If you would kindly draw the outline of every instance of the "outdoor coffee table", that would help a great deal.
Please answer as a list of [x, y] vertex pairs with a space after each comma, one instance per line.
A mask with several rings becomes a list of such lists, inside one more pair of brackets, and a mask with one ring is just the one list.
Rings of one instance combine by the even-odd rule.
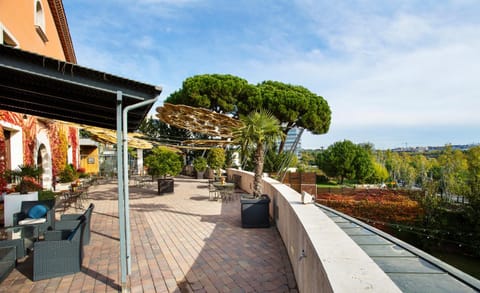
[[14, 268], [16, 263], [16, 247], [14, 246], [8, 246], [4, 247], [0, 247], [0, 282], [2, 282]]
[[22, 258], [27, 255], [27, 249], [31, 249], [35, 240], [35, 233], [36, 227], [27, 225], [20, 226], [6, 227], [3, 232], [0, 236], [0, 247], [16, 247], [16, 259]]
[[234, 183], [228, 183], [214, 182], [213, 185], [218, 191], [220, 194], [221, 199], [227, 201], [232, 199], [234, 191], [235, 185]]

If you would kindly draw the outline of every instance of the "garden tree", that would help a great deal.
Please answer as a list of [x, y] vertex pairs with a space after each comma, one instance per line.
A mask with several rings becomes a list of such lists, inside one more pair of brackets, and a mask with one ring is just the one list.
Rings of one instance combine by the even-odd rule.
[[222, 148], [217, 147], [215, 148], [211, 148], [208, 153], [207, 158], [208, 165], [217, 172], [217, 176], [221, 176], [221, 172], [220, 170], [225, 164], [226, 159], [225, 150]]
[[466, 152], [466, 156], [468, 167], [467, 166], [468, 178], [469, 194], [470, 194], [469, 198], [473, 197], [477, 197], [477, 200], [480, 200], [480, 145], [475, 147], [471, 148]]
[[423, 187], [426, 183], [428, 180], [429, 182], [432, 177], [432, 173], [433, 163], [434, 159], [428, 159], [426, 156], [419, 154], [412, 156], [411, 164], [416, 171], [417, 176], [416, 183]]
[[317, 164], [328, 176], [340, 178], [340, 182], [342, 185], [345, 179], [356, 180], [361, 183], [364, 182], [370, 182], [374, 183], [383, 182], [388, 177], [388, 173], [382, 165], [375, 161], [375, 158], [373, 154], [373, 148], [365, 147], [370, 145], [362, 144], [356, 145], [352, 142], [348, 140], [343, 140], [345, 141], [336, 142], [324, 151], [317, 154]]
[[247, 96], [247, 99], [243, 99], [239, 100], [238, 107], [240, 114], [245, 114], [257, 109], [268, 109], [281, 122], [282, 128], [285, 135], [280, 144], [278, 151], [280, 153], [283, 151], [286, 135], [291, 128], [298, 127], [303, 128], [315, 134], [323, 134], [328, 132], [331, 119], [331, 111], [328, 104], [324, 98], [313, 93], [307, 89], [301, 86], [287, 84], [276, 81], [265, 81], [257, 85], [258, 94]]
[[468, 176], [466, 196], [468, 200], [468, 205], [465, 205], [467, 217], [471, 220], [472, 229], [477, 237], [475, 241], [478, 247], [480, 244], [480, 145], [475, 147], [471, 148], [466, 152], [466, 156], [468, 164], [467, 170]]
[[166, 147], [162, 146], [158, 146], [152, 150], [152, 153], [146, 157], [144, 161], [146, 166], [148, 167], [148, 174], [152, 176], [153, 179], [156, 176], [162, 176], [166, 177], [166, 175], [176, 176], [181, 172], [182, 168], [182, 157], [174, 151]]
[[315, 156], [314, 152], [310, 151], [303, 150], [300, 154], [301, 154], [300, 159], [300, 163], [302, 163], [307, 166], [314, 165], [315, 163]]
[[414, 186], [416, 177], [417, 177], [417, 170], [413, 167], [412, 163], [412, 159], [410, 155], [406, 153], [402, 153], [401, 155], [400, 153], [400, 179], [403, 183], [403, 185], [410, 188]]
[[244, 125], [234, 131], [235, 142], [241, 145], [243, 149], [248, 149], [248, 146], [253, 146], [254, 150], [254, 176], [253, 197], [260, 197], [262, 193], [262, 177], [264, 162], [264, 156], [265, 148], [267, 149], [277, 142], [283, 135], [281, 129], [279, 120], [269, 112], [265, 110], [251, 112], [248, 116], [241, 116], [240, 118], [244, 124]]
[[333, 177], [340, 177], [340, 184], [343, 184], [345, 178], [353, 178], [355, 173], [354, 166], [354, 162], [357, 152], [357, 146], [352, 142], [348, 140], [336, 142], [334, 144], [328, 147], [325, 151], [318, 154], [317, 159], [317, 164], [328, 176]]
[[373, 167], [373, 173], [369, 179], [369, 182], [374, 183], [382, 183], [386, 181], [389, 177], [389, 175], [388, 171], [383, 164], [380, 163], [376, 161], [372, 161]]
[[448, 144], [444, 150], [438, 158], [438, 162], [441, 168], [441, 172], [440, 187], [441, 191], [447, 195], [462, 195], [466, 193], [465, 190], [467, 188], [466, 183], [466, 179], [468, 168], [468, 164], [464, 154], [459, 150], [453, 150], [451, 146]]
[[353, 163], [354, 171], [354, 178], [358, 180], [360, 183], [364, 183], [364, 182], [372, 177], [374, 173], [373, 156], [369, 149], [364, 147], [364, 145], [356, 145], [355, 156]]
[[392, 152], [391, 150], [387, 150], [385, 153], [385, 166], [388, 171], [390, 175], [390, 177], [394, 182], [398, 182], [396, 181], [399, 180], [400, 174], [400, 165], [401, 161], [400, 156], [397, 152]]
[[[327, 132], [330, 126], [331, 112], [327, 102], [321, 97], [300, 86], [296, 86], [274, 81], [266, 81], [256, 86], [248, 84], [246, 80], [232, 75], [212, 74], [205, 74], [187, 78], [183, 83], [182, 88], [170, 95], [165, 102], [175, 104], [181, 104], [209, 109], [219, 113], [230, 113], [237, 117], [241, 115], [246, 115], [255, 110], [264, 109], [268, 110], [281, 122], [283, 131], [285, 135], [292, 127], [302, 127], [316, 134], [323, 134]], [[284, 139], [282, 139], [279, 152], [283, 152]]]
[[170, 95], [165, 102], [175, 104], [180, 104], [209, 109], [218, 113], [232, 113], [238, 118], [236, 106], [241, 100], [247, 100], [249, 96], [255, 96], [257, 91], [255, 86], [251, 85], [244, 79], [232, 75], [224, 74], [204, 74], [187, 78], [182, 84], [182, 88]]
[[416, 171], [412, 164], [411, 156], [407, 153], [400, 153], [389, 151], [387, 151], [385, 158], [385, 166], [389, 172], [391, 179], [395, 182], [403, 184], [405, 186], [413, 186], [415, 182], [416, 176]]

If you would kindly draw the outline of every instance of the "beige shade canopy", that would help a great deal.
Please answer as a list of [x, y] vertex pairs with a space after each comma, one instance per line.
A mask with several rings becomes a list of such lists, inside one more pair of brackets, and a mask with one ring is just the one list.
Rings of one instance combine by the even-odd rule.
[[214, 137], [229, 138], [233, 138], [233, 129], [241, 127], [243, 125], [241, 121], [230, 117], [226, 115], [217, 113], [206, 109], [193, 107], [184, 105], [175, 105], [166, 103], [161, 107], [157, 107], [157, 117], [162, 121], [173, 126], [189, 130], [193, 132], [206, 134]]
[[188, 140], [182, 141], [182, 144], [185, 145], [189, 145], [199, 147], [205, 147], [224, 146], [232, 143], [231, 141], [227, 140], [205, 140], [199, 139], [197, 140]]
[[[101, 143], [110, 144], [116, 144], [117, 140], [117, 135], [116, 131], [108, 129], [97, 127], [79, 124], [61, 121], [56, 121], [65, 125], [79, 128], [83, 129], [87, 131], [91, 134], [91, 139]], [[153, 148], [152, 143], [146, 140], [138, 138], [135, 133], [128, 133], [128, 146], [139, 149], [149, 149]]]

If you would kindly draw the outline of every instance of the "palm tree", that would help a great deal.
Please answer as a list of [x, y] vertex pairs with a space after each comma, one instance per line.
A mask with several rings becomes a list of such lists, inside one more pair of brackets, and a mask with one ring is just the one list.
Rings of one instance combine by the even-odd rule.
[[43, 168], [39, 166], [29, 165], [18, 165], [18, 169], [10, 171], [8, 175], [20, 179], [19, 187], [18, 187], [20, 194], [26, 194], [30, 191], [41, 189], [40, 185], [36, 182], [43, 173]]
[[251, 147], [254, 147], [254, 185], [253, 196], [256, 198], [260, 197], [262, 193], [262, 185], [261, 187], [264, 161], [264, 154], [266, 149], [271, 145], [275, 143], [284, 136], [278, 119], [269, 112], [265, 110], [261, 110], [252, 112], [247, 116], [243, 116], [239, 119], [245, 124], [234, 132], [235, 141], [240, 144], [242, 149], [245, 150]]

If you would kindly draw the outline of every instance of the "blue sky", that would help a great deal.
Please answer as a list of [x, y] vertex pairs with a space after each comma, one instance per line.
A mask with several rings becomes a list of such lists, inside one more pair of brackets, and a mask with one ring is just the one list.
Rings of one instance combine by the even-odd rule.
[[245, 0], [231, 1], [209, 0], [102, 0], [67, 1], [64, 5], [78, 61], [80, 65], [163, 87], [159, 105], [173, 92], [179, 89], [186, 78], [194, 75], [210, 73], [232, 74], [243, 78], [254, 84], [268, 79], [304, 86], [327, 100], [332, 110], [332, 122], [328, 135], [303, 134], [302, 148], [327, 147], [335, 141], [350, 139], [356, 143], [371, 142], [379, 149], [410, 146], [480, 143], [480, 3], [476, 0], [334, 1], [308, 0]]

